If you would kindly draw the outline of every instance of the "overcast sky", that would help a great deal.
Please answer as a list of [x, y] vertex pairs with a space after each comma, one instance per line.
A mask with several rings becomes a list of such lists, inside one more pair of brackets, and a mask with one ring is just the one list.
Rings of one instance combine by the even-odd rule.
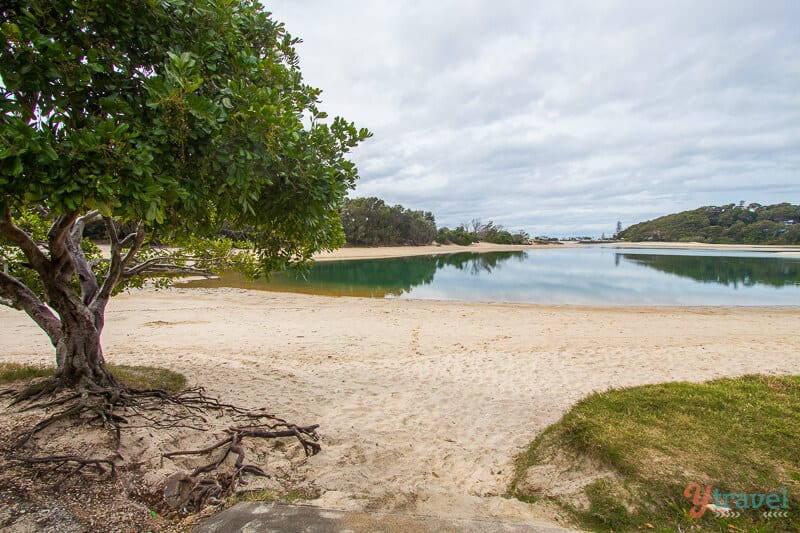
[[735, 202], [800, 203], [800, 1], [646, 1], [406, 0], [264, 0], [267, 9], [303, 42], [298, 48], [306, 82], [323, 90], [323, 109], [369, 128], [375, 135], [351, 154], [362, 176], [352, 196], [378, 196], [390, 203], [434, 212], [438, 224], [452, 227], [473, 218], [490, 219], [508, 228], [555, 236], [612, 234], [618, 219], [624, 226], [680, 210]]

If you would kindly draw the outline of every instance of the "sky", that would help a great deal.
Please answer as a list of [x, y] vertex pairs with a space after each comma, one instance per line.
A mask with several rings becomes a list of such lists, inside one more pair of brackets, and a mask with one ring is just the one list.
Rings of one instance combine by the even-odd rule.
[[265, 8], [303, 43], [297, 46], [306, 83], [322, 89], [322, 109], [370, 129], [375, 135], [351, 153], [361, 178], [351, 196], [378, 196], [389, 204], [433, 212], [439, 226], [453, 226], [476, 219], [492, 220], [508, 229], [559, 237], [613, 235], [618, 220], [625, 226], [681, 210], [731, 203], [800, 203], [800, 2], [795, 0], [587, 1], [477, 0], [264, 0]]

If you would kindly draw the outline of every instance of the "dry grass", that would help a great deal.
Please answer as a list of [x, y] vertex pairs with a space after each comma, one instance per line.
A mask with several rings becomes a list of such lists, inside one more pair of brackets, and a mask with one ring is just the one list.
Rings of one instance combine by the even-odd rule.
[[[171, 391], [179, 391], [185, 387], [186, 379], [184, 375], [162, 368], [141, 366], [109, 365], [110, 370], [124, 386], [137, 389], [163, 389]], [[32, 379], [51, 376], [55, 371], [55, 367], [4, 362], [0, 362], [0, 384], [6, 384], [21, 381], [28, 381]]]
[[53, 374], [55, 368], [35, 365], [25, 365], [13, 363], [0, 362], [0, 384], [5, 384], [17, 381], [25, 381], [37, 378], [49, 376]]

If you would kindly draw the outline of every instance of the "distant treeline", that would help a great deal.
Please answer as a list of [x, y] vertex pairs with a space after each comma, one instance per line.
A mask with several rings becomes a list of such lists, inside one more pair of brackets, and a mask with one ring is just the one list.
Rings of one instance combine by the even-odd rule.
[[452, 230], [446, 227], [440, 228], [436, 237], [436, 241], [441, 244], [449, 244], [468, 245], [475, 242], [488, 242], [498, 244], [525, 244], [530, 242], [530, 237], [525, 231], [520, 231], [513, 233], [506, 230], [500, 225], [496, 225], [491, 221], [484, 223], [478, 219], [474, 219], [470, 224], [462, 224]]
[[400, 205], [389, 206], [381, 199], [375, 197], [347, 199], [340, 212], [343, 227], [347, 243], [351, 245], [360, 246], [423, 245], [432, 243], [438, 234], [434, 216], [431, 212], [409, 210]]
[[[427, 245], [434, 243], [467, 245], [477, 242], [488, 242], [500, 244], [524, 244], [530, 241], [528, 234], [523, 231], [512, 233], [491, 222], [483, 223], [476, 218], [470, 223], [465, 223], [452, 230], [446, 227], [437, 228], [433, 212], [407, 209], [401, 205], [390, 206], [377, 197], [362, 198], [346, 199], [340, 210], [340, 217], [347, 244], [353, 246], [382, 246]], [[218, 231], [218, 235], [244, 244], [254, 241], [257, 237], [253, 229], [246, 227], [233, 232], [231, 225], [223, 222]], [[103, 222], [96, 222], [88, 225], [84, 234], [91, 239], [103, 241], [109, 239]], [[136, 230], [132, 225], [117, 225], [117, 231], [124, 235]], [[153, 238], [154, 243], [159, 243], [159, 235]]]
[[428, 211], [416, 211], [407, 209], [400, 205], [390, 206], [377, 197], [347, 199], [340, 212], [343, 227], [347, 244], [355, 246], [375, 246], [424, 245], [433, 243], [467, 245], [480, 241], [501, 244], [523, 244], [529, 242], [530, 236], [523, 231], [512, 233], [495, 224], [491, 221], [484, 223], [477, 219], [453, 229], [445, 227], [437, 229], [434, 215]]
[[708, 206], [665, 216], [652, 220], [636, 224], [618, 233], [617, 238], [632, 241], [656, 241], [699, 242], [723, 244], [800, 244], [800, 205], [785, 203], [766, 206], [754, 203], [745, 206], [741, 203], [722, 206]]

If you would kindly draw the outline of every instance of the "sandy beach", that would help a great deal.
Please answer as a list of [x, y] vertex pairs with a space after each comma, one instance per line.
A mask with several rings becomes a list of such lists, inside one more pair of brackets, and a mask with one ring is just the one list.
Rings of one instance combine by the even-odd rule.
[[[552, 244], [514, 245], [500, 245], [481, 242], [467, 246], [447, 245], [382, 247], [369, 248], [359, 247], [347, 247], [328, 252], [317, 253], [313, 260], [320, 261], [385, 258], [466, 252], [481, 253], [497, 251], [513, 251], [550, 249], [551, 250], [589, 246], [593, 246], [570, 241], [560, 241]], [[650, 248], [727, 251], [742, 252], [766, 252], [781, 255], [800, 257], [800, 246], [745, 245], [710, 244], [694, 242], [679, 243], [673, 242], [618, 242], [593, 245], [614, 248]]]
[[[120, 364], [163, 366], [186, 374], [190, 383], [203, 385], [215, 396], [253, 408], [264, 408], [299, 423], [320, 423], [323, 451], [302, 464], [300, 474], [322, 494], [315, 503], [333, 508], [394, 510], [441, 517], [499, 518], [532, 521], [557, 519], [547, 504], [530, 505], [501, 497], [510, 478], [513, 456], [582, 396], [609, 388], [677, 380], [697, 381], [749, 373], [797, 373], [800, 368], [800, 309], [758, 308], [595, 308], [327, 297], [229, 289], [172, 289], [164, 291], [139, 290], [116, 297], [109, 307], [103, 341], [107, 360]], [[0, 307], [0, 361], [53, 363], [53, 350], [43, 333], [22, 313]], [[399, 250], [346, 249], [336, 252], [341, 257], [403, 255]]]
[[610, 247], [639, 248], [687, 249], [690, 250], [709, 250], [724, 251], [747, 252], [761, 252], [774, 253], [780, 255], [793, 256], [800, 257], [800, 246], [755, 245], [739, 244], [711, 244], [695, 242], [619, 242], [621, 243], [604, 244], [601, 246]]
[[315, 255], [313, 260], [320, 261], [386, 258], [458, 253], [462, 252], [481, 253], [500, 251], [518, 251], [536, 249], [555, 249], [580, 246], [576, 243], [558, 243], [550, 245], [500, 245], [481, 242], [467, 246], [435, 244], [424, 246], [370, 247], [347, 247], [328, 252], [322, 252]]

